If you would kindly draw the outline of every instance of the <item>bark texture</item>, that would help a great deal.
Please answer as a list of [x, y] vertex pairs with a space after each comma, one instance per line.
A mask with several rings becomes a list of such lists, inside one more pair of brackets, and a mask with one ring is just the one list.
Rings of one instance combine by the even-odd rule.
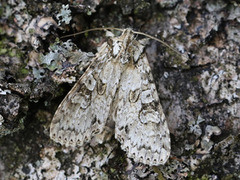
[[[240, 114], [239, 110], [240, 106], [240, 56], [239, 52], [240, 34], [240, 5], [238, 1], [192, 0], [125, 0], [113, 1], [103, 0], [51, 1], [1, 0], [0, 5], [0, 37], [0, 179], [133, 179], [240, 179]], [[65, 148], [53, 142], [49, 137], [49, 126], [56, 108], [75, 82], [84, 72], [94, 56], [97, 47], [107, 40], [104, 32], [98, 31], [61, 39], [62, 36], [92, 28], [103, 27], [131, 28], [158, 37], [189, 58], [183, 57], [156, 41], [151, 41], [146, 49], [154, 78], [171, 134], [171, 157], [165, 165], [158, 167], [150, 167], [135, 163], [127, 157], [116, 140], [110, 135], [104, 138], [101, 145], [97, 142], [78, 149]]]

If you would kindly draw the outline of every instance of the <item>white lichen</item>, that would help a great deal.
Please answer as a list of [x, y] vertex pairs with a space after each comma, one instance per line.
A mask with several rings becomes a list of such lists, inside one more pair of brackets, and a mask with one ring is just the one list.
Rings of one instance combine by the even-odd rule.
[[190, 130], [191, 133], [193, 133], [198, 137], [202, 135], [202, 131], [200, 126], [198, 125], [201, 123], [205, 121], [199, 114], [197, 121], [191, 121], [188, 123]]
[[58, 20], [58, 25], [61, 25], [62, 23], [69, 24], [72, 18], [71, 15], [71, 10], [69, 10], [69, 4], [65, 5], [62, 5], [62, 9], [60, 11], [56, 16]]
[[202, 73], [201, 78], [202, 86], [206, 94], [207, 94], [208, 100], [210, 104], [220, 102], [223, 100], [227, 100], [230, 103], [235, 99], [240, 97], [236, 93], [237, 90], [240, 89], [240, 76], [237, 72], [236, 67], [231, 64], [226, 64], [221, 66], [224, 66], [219, 68], [214, 68], [213, 72], [209, 73], [209, 71], [206, 71]]

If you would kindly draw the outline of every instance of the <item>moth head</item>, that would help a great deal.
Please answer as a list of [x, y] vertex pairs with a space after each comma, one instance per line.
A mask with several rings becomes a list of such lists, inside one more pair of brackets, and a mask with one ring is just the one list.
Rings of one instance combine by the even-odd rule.
[[125, 28], [121, 36], [120, 37], [125, 40], [128, 41], [132, 41], [134, 38], [134, 34], [132, 30], [133, 29], [128, 28], [126, 30]]
[[122, 34], [118, 39], [119, 39], [119, 42], [122, 42], [122, 48], [127, 49], [129, 48], [129, 44], [130, 46], [134, 40], [134, 34], [132, 30], [128, 28], [129, 29], [125, 29]]

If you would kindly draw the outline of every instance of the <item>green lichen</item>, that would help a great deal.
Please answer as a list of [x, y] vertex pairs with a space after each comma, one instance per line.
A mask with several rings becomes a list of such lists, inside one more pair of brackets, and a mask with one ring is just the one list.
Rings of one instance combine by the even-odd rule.
[[7, 53], [7, 49], [3, 48], [1, 48], [0, 51], [0, 55], [3, 55]]
[[183, 61], [183, 60], [180, 56], [179, 58], [179, 54], [178, 54], [172, 50], [168, 48], [166, 48], [167, 53], [169, 54], [169, 59], [168, 57], [169, 61], [167, 62], [169, 65], [169, 66], [177, 68], [186, 69], [190, 69], [190, 65], [189, 65]]
[[[18, 80], [22, 78], [25, 78], [28, 74], [28, 70], [26, 67], [24, 51], [16, 47], [11, 47], [11, 45], [9, 45], [9, 39], [5, 38], [3, 38], [0, 42], [0, 56], [4, 56], [9, 61], [2, 61], [1, 60], [0, 65], [7, 67], [8, 67], [8, 71], [15, 75], [15, 79]], [[11, 64], [11, 66], [8, 65]]]
[[21, 75], [25, 77], [25, 76], [29, 74], [29, 69], [28, 69], [24, 67], [20, 69], [20, 74], [18, 75], [22, 76]]
[[3, 38], [0, 42], [0, 55], [6, 55], [8, 51], [6, 44], [7, 43], [7, 39], [5, 38]]
[[201, 178], [197, 178], [197, 179], [202, 180], [209, 180], [208, 176], [207, 175], [203, 175]]
[[28, 32], [30, 35], [34, 35], [35, 33], [35, 29], [32, 28], [28, 30]]
[[159, 22], [163, 22], [166, 17], [165, 17], [163, 13], [159, 12], [156, 14], [157, 21]]
[[20, 49], [14, 48], [10, 48], [8, 44], [8, 42], [9, 42], [7, 38], [3, 38], [0, 42], [0, 55], [5, 55], [11, 57], [21, 58], [23, 57], [23, 53]]
[[145, 11], [147, 8], [148, 10], [150, 6], [151, 6], [149, 2], [143, 1], [138, 1], [138, 2], [135, 8], [134, 9], [134, 14], [138, 14]]
[[158, 167], [154, 166], [153, 167], [153, 171], [158, 174], [157, 177], [158, 180], [165, 180], [165, 178], [163, 176], [161, 171]]
[[198, 82], [199, 80], [198, 76], [192, 76], [191, 78], [192, 82]]
[[8, 55], [11, 57], [15, 57], [17, 53], [16, 50], [17, 49], [10, 49], [12, 50], [8, 51]]
[[86, 14], [89, 16], [93, 15], [92, 14], [91, 9], [88, 9]]

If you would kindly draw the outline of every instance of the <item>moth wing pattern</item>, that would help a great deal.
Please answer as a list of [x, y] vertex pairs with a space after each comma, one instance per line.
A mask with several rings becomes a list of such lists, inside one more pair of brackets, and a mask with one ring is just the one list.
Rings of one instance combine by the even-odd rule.
[[150, 67], [145, 53], [141, 49], [145, 46], [138, 41], [136, 41], [131, 48], [137, 52], [137, 58], [135, 57], [136, 53], [133, 53], [133, 57], [126, 66], [126, 68], [122, 74], [118, 89], [114, 103], [113, 118], [115, 122], [115, 138], [119, 140], [121, 144], [121, 148], [127, 152], [127, 156], [134, 159], [134, 161], [150, 165], [158, 165], [165, 164], [170, 155], [170, 140], [169, 131], [165, 117], [157, 92], [155, 84], [152, 76]]
[[121, 144], [121, 148], [126, 152], [128, 157], [134, 159], [134, 161], [150, 165], [150, 166], [164, 164], [170, 156], [170, 138], [167, 124], [152, 76], [151, 71], [144, 49], [146, 43], [146, 39], [139, 41], [135, 40], [133, 30], [127, 29], [118, 37], [112, 37], [108, 43], [104, 43], [101, 47], [91, 65], [67, 95], [58, 108], [53, 118], [50, 128], [50, 137], [55, 141], [66, 146], [81, 146], [89, 142], [96, 134], [100, 134], [108, 123], [112, 121], [115, 123], [115, 137]]
[[50, 126], [50, 137], [55, 141], [63, 145], [75, 147], [76, 146], [81, 146], [89, 142], [96, 134], [100, 134], [103, 130], [105, 126], [107, 119], [109, 115], [110, 107], [113, 98], [120, 78], [120, 67], [112, 63], [112, 57], [108, 54], [109, 51], [107, 43], [104, 43], [101, 47], [92, 63], [86, 71], [74, 86], [69, 92], [61, 103], [56, 111]]

